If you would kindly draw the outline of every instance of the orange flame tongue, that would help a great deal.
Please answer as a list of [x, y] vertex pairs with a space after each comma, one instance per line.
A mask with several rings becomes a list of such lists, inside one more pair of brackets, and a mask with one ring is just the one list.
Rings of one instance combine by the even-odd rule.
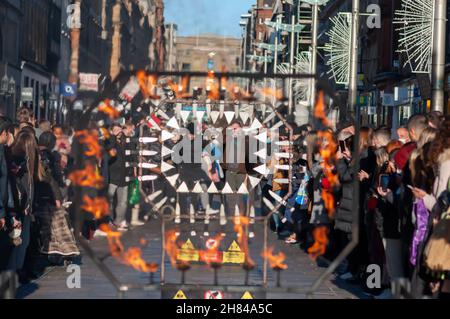
[[108, 99], [105, 100], [99, 104], [98, 109], [98, 111], [103, 113], [105, 114], [112, 119], [116, 119], [119, 118], [120, 114], [120, 112], [110, 104], [110, 100]]
[[87, 150], [83, 153], [88, 157], [95, 157], [98, 159], [96, 160], [101, 160], [102, 156], [102, 149], [100, 145], [99, 144], [99, 140], [98, 133], [95, 131], [90, 132], [86, 130], [82, 130], [84, 131], [79, 131], [75, 133], [75, 137], [79, 139], [79, 143], [85, 145], [86, 149]]
[[75, 186], [88, 187], [103, 188], [103, 177], [99, 175], [98, 171], [94, 167], [92, 164], [88, 164], [85, 168], [81, 170], [77, 170], [71, 173], [68, 177]]
[[325, 226], [318, 226], [318, 227], [314, 229], [313, 234], [315, 241], [315, 243], [308, 250], [308, 252], [313, 260], [316, 260], [318, 256], [321, 256], [325, 254], [327, 245], [328, 245], [328, 235], [329, 229]]
[[249, 226], [250, 219], [244, 216], [234, 217], [234, 229], [236, 233], [238, 238], [238, 242], [241, 248], [245, 254], [245, 260], [244, 264], [248, 266], [248, 267], [252, 267], [254, 266], [254, 262], [251, 258], [249, 253], [248, 244], [248, 239], [245, 233], [245, 227]]
[[92, 213], [95, 219], [100, 219], [104, 217], [109, 215], [109, 204], [106, 198], [95, 198], [93, 199], [86, 195], [83, 198], [84, 205], [81, 206], [82, 209], [87, 212]]
[[268, 261], [271, 268], [273, 269], [280, 270], [284, 270], [288, 268], [288, 267], [284, 262], [285, 258], [285, 254], [282, 252], [280, 252], [276, 255], [273, 254], [274, 247], [270, 248], [269, 248], [262, 253], [262, 257]]

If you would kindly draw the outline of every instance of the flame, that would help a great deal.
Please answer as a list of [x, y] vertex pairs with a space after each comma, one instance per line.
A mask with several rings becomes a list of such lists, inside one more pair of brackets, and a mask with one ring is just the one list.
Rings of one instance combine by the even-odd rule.
[[83, 198], [84, 205], [81, 206], [82, 209], [87, 212], [93, 214], [94, 218], [96, 219], [100, 219], [104, 217], [109, 215], [110, 211], [109, 210], [109, 203], [107, 199], [105, 198], [100, 197], [94, 198], [90, 198], [89, 196], [85, 195]]
[[327, 182], [329, 183], [328, 187], [324, 187], [322, 191], [322, 198], [328, 213], [330, 216], [334, 214], [335, 210], [335, 203], [333, 193], [333, 188], [339, 184], [339, 180], [335, 170], [336, 155], [337, 145], [334, 139], [333, 134], [329, 131], [318, 131], [319, 143], [319, 152], [323, 160], [321, 164], [322, 169]]
[[283, 252], [279, 252], [276, 256], [273, 253], [274, 248], [272, 247], [263, 251], [261, 256], [266, 260], [269, 262], [271, 268], [274, 269], [286, 270], [288, 267], [287, 265], [283, 263], [285, 259], [285, 255]]
[[242, 216], [236, 216], [234, 219], [234, 230], [236, 233], [238, 238], [238, 242], [241, 248], [245, 254], [245, 264], [249, 265], [250, 266], [254, 266], [254, 262], [251, 258], [249, 253], [248, 244], [248, 239], [245, 233], [245, 227], [249, 226], [250, 220], [248, 217]]
[[177, 259], [179, 248], [176, 241], [177, 241], [178, 236], [175, 231], [176, 230], [171, 230], [167, 232], [166, 231], [165, 240], [165, 249], [170, 259], [172, 266], [174, 266], [175, 267], [177, 263]]
[[[331, 124], [326, 115], [326, 107], [325, 103], [324, 92], [320, 90], [314, 110], [314, 115], [321, 125], [321, 130], [318, 131], [318, 139], [319, 153], [323, 160], [321, 163], [321, 167], [325, 178], [323, 184], [321, 196], [326, 210], [330, 217], [334, 216], [335, 208], [335, 201], [333, 193], [333, 189], [339, 184], [339, 179], [335, 169], [337, 145], [333, 135], [332, 130], [330, 130]], [[307, 250], [313, 260], [325, 253], [328, 242], [328, 228], [325, 226], [318, 226], [313, 232], [315, 243]]]
[[74, 185], [84, 187], [93, 187], [99, 189], [103, 187], [103, 177], [99, 175], [98, 170], [91, 164], [87, 164], [85, 168], [80, 170], [76, 170], [69, 174], [68, 178]]
[[318, 95], [318, 98], [315, 106], [314, 113], [314, 117], [320, 121], [321, 121], [324, 126], [329, 127], [331, 126], [329, 121], [326, 115], [325, 107], [324, 92], [320, 91]]
[[313, 232], [313, 236], [315, 241], [313, 245], [308, 249], [308, 252], [310, 256], [313, 260], [316, 260], [318, 256], [324, 255], [326, 251], [326, 248], [329, 242], [328, 237], [329, 230], [328, 230], [327, 226], [319, 226], [315, 228]]
[[140, 70], [136, 73], [136, 77], [142, 93], [145, 98], [159, 98], [156, 94], [157, 82], [157, 77], [154, 75], [149, 75], [147, 76], [145, 71]]
[[120, 116], [120, 112], [110, 104], [110, 100], [109, 99], [105, 99], [104, 101], [100, 103], [98, 107], [98, 111], [103, 113], [107, 115], [108, 117], [112, 119], [116, 119]]
[[88, 157], [95, 157], [100, 161], [102, 157], [102, 149], [99, 144], [99, 139], [98, 134], [94, 129], [90, 132], [86, 130], [82, 130], [84, 131], [79, 131], [75, 133], [75, 137], [78, 138], [80, 143], [86, 146], [86, 151], [83, 153]]
[[282, 90], [280, 89], [274, 89], [269, 87], [265, 87], [257, 90], [264, 96], [262, 97], [272, 97], [276, 99], [277, 100], [282, 100], [284, 96]]

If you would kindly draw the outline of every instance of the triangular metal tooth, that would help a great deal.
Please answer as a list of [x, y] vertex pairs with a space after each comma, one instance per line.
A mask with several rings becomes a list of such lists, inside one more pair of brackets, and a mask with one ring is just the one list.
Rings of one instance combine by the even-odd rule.
[[161, 156], [164, 157], [165, 157], [174, 153], [174, 151], [166, 147], [167, 146], [162, 146]]
[[210, 116], [213, 123], [216, 123], [220, 115], [220, 112], [218, 111], [211, 111]]
[[255, 155], [260, 158], [265, 160], [267, 157], [267, 149], [265, 148], [263, 149], [262, 149], [254, 153], [254, 155]]
[[291, 183], [289, 181], [289, 179], [275, 179], [273, 180], [275, 183], [282, 184], [287, 184]]
[[170, 120], [170, 118], [163, 110], [159, 109], [157, 112], [158, 116], [159, 115], [166, 120]]
[[266, 129], [264, 132], [260, 133], [260, 134], [255, 136], [255, 140], [256, 139], [262, 142], [263, 143], [267, 143], [268, 138], [268, 134]]
[[261, 182], [261, 178], [259, 178], [252, 176], [248, 175], [249, 181], [250, 184], [252, 189], [255, 187]]
[[263, 124], [265, 124], [272, 120], [272, 119], [276, 117], [276, 113], [275, 112], [271, 112], [273, 113], [269, 113], [271, 114], [264, 120]]
[[180, 128], [180, 127], [176, 118], [174, 117], [173, 117], [167, 122], [166, 126], [179, 130]]
[[158, 190], [160, 191], [157, 191], [153, 193], [147, 197], [147, 200], [152, 202], [153, 201], [160, 195], [162, 194], [162, 190]]
[[207, 193], [211, 194], [215, 194], [219, 193], [219, 191], [214, 183], [211, 183], [211, 184], [208, 189], [207, 192]]
[[166, 177], [166, 178], [173, 187], [177, 186], [176, 185], [176, 183], [179, 177], [179, 174], [177, 174], [170, 176]]
[[181, 182], [183, 183], [178, 187], [177, 192], [180, 193], [189, 193], [189, 190], [185, 182]]
[[205, 116], [205, 111], [197, 111], [197, 114], [196, 115], [197, 121], [202, 122], [203, 120], [204, 114]]
[[249, 114], [246, 112], [240, 112], [239, 115], [244, 125], [245, 125], [245, 124], [249, 118]]
[[270, 169], [265, 165], [267, 164], [264, 164], [257, 167], [253, 169], [255, 170], [255, 171], [266, 177], [270, 172]]
[[170, 170], [175, 168], [175, 167], [163, 161], [161, 163], [161, 172], [164, 173]]
[[164, 142], [175, 137], [175, 135], [165, 130], [163, 130], [161, 136], [162, 142]]
[[191, 111], [187, 111], [183, 110], [181, 112], [181, 117], [184, 123], [186, 124], [187, 121], [191, 113]]
[[234, 194], [234, 192], [231, 187], [228, 183], [229, 182], [227, 182], [221, 192], [223, 194]]
[[240, 186], [240, 187], [237, 192], [239, 194], [247, 194], [249, 193], [247, 188], [244, 183]]
[[169, 197], [164, 197], [161, 201], [156, 204], [155, 204], [154, 208], [157, 210], [160, 210], [165, 203], [167, 202], [168, 198]]
[[259, 120], [256, 118], [255, 118], [252, 124], [249, 129], [252, 130], [256, 130], [261, 128], [262, 127], [263, 127]]
[[235, 112], [233, 111], [226, 111], [228, 112], [224, 112], [224, 114], [226, 118], [228, 124], [230, 124], [232, 120], [233, 120], [235, 116]]
[[196, 193], [198, 194], [203, 193], [203, 190], [201, 185], [200, 182], [197, 182], [194, 187], [192, 191], [192, 193]]

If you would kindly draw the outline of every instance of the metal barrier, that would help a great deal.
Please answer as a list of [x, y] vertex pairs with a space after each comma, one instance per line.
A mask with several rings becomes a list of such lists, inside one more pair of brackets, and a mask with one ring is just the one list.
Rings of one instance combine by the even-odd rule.
[[[128, 290], [137, 289], [151, 291], [160, 290], [165, 284], [165, 266], [166, 254], [163, 239], [162, 243], [161, 266], [161, 284], [127, 284], [120, 281], [103, 262], [106, 257], [99, 258], [91, 248], [87, 240], [80, 236], [83, 219], [83, 213], [82, 204], [85, 187], [75, 186], [74, 207], [77, 219], [75, 226], [75, 235], [86, 253], [105, 276], [114, 286], [118, 293], [118, 297], [122, 297]], [[236, 286], [219, 285], [226, 290], [233, 291], [245, 291], [252, 289], [256, 291], [290, 292], [307, 293], [311, 298], [314, 293], [339, 264], [353, 249], [357, 245], [359, 228], [358, 217], [358, 201], [354, 200], [354, 217], [352, 229], [353, 238], [350, 243], [310, 289], [287, 287], [267, 288], [267, 274], [268, 270], [267, 259], [264, 260], [263, 273], [263, 284], [259, 287], [252, 287], [248, 285]], [[220, 81], [224, 78], [234, 77], [247, 79], [251, 81], [268, 78], [288, 80], [289, 79], [312, 78], [316, 75], [294, 74], [272, 74], [228, 73], [186, 72], [147, 72], [146, 76], [176, 76], [189, 78], [194, 77], [212, 77]], [[77, 130], [85, 129], [91, 118], [93, 110], [106, 98], [117, 96], [121, 84], [126, 84], [129, 78], [136, 74], [129, 72], [125, 72], [119, 76], [105, 92], [94, 104], [84, 110], [77, 122]], [[265, 217], [260, 219], [264, 224], [264, 249], [267, 250], [268, 234], [268, 220], [281, 206], [286, 205], [286, 201], [292, 192], [292, 186], [289, 182], [289, 191], [287, 195], [270, 208], [271, 212]], [[75, 164], [83, 168], [85, 156], [79, 142], [75, 142]], [[268, 104], [284, 126], [288, 128], [292, 137], [292, 129], [280, 113], [275, 105]], [[170, 210], [171, 219], [174, 214], [174, 209], [169, 204], [161, 207], [156, 206], [160, 211], [160, 216], [165, 215], [164, 211]], [[161, 233], [166, 234], [166, 220], [161, 218]], [[289, 157], [289, 181], [292, 181], [292, 157]], [[180, 219], [192, 219], [191, 215], [179, 215]], [[358, 197], [359, 183], [355, 180], [355, 190]], [[215, 288], [219, 286], [217, 280], [209, 288]], [[170, 104], [177, 103], [177, 99], [164, 102]], [[354, 162], [359, 163], [358, 151]], [[281, 269], [274, 269], [280, 277]], [[283, 92], [285, 89], [286, 81], [283, 81]], [[188, 270], [179, 269], [183, 274]], [[138, 162], [143, 163], [142, 156]], [[140, 166], [140, 174], [142, 175], [142, 166]], [[247, 273], [251, 270], [246, 270], [244, 262], [244, 269]], [[181, 280], [181, 285], [187, 287]], [[246, 103], [255, 103], [251, 100]], [[355, 147], [359, 144], [356, 140]], [[232, 217], [227, 217], [232, 221]]]

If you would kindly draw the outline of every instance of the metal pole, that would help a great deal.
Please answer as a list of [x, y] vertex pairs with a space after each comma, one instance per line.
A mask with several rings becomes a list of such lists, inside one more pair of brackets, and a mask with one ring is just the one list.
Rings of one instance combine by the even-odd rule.
[[351, 45], [350, 70], [349, 81], [348, 104], [348, 109], [351, 114], [355, 114], [357, 103], [357, 85], [358, 63], [359, 34], [359, 18], [360, 4], [360, 0], [353, 0], [352, 5], [352, 26]]
[[278, 55], [278, 31], [279, 25], [281, 22], [281, 14], [277, 15], [277, 20], [275, 28], [275, 44], [274, 61], [274, 69], [273, 73], [275, 74], [277, 73]]
[[447, 2], [446, 0], [436, 0], [435, 2], [433, 43], [432, 64], [432, 110], [437, 111], [444, 112], [444, 89], [445, 67], [445, 59], [446, 43], [445, 39], [446, 33], [446, 24]]
[[[316, 75], [317, 71], [317, 58], [318, 28], [319, 24], [318, 13], [318, 4], [313, 5], [312, 29], [312, 43], [311, 66], [311, 74]], [[316, 84], [316, 79], [312, 78], [310, 81], [310, 103], [311, 111], [315, 107]]]
[[[294, 63], [295, 47], [294, 49], [295, 43], [295, 31], [294, 33], [295, 27], [295, 23], [296, 23], [295, 19], [295, 15], [292, 15], [292, 25], [290, 55], [290, 73], [293, 74], [294, 72]], [[292, 78], [290, 78], [289, 81], [289, 107], [288, 105], [289, 110], [289, 114], [293, 114], [294, 98], [293, 86], [294, 82]]]

